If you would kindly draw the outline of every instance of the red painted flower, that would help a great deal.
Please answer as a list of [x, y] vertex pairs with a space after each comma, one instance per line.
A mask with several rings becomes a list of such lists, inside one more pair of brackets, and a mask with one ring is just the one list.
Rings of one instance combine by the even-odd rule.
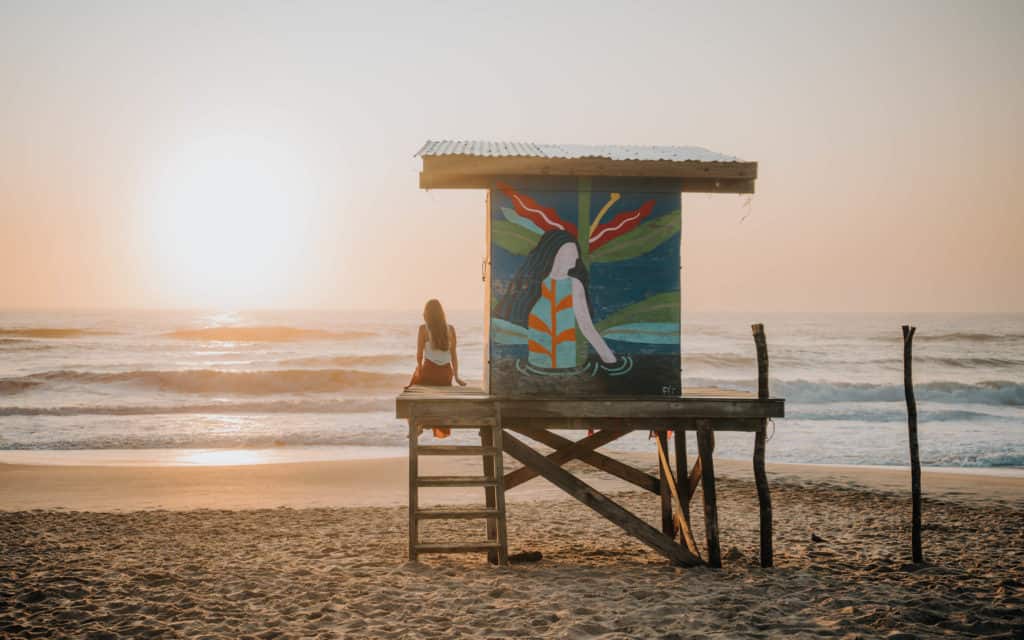
[[630, 231], [639, 225], [652, 212], [655, 200], [647, 200], [639, 209], [621, 213], [608, 222], [597, 226], [591, 233], [589, 239], [590, 250], [594, 251], [610, 241]]
[[575, 237], [578, 233], [575, 225], [562, 219], [553, 208], [542, 206], [529, 196], [519, 193], [504, 183], [498, 183], [498, 188], [507, 195], [512, 202], [516, 212], [521, 216], [531, 221], [544, 231], [559, 230], [566, 231]]

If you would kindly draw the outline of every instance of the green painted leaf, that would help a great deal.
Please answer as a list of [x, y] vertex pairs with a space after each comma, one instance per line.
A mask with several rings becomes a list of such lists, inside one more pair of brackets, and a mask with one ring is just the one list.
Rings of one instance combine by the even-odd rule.
[[491, 220], [491, 231], [492, 239], [497, 245], [515, 255], [527, 255], [536, 245], [539, 239], [536, 234], [520, 226], [505, 220]]
[[617, 326], [638, 323], [679, 323], [681, 297], [679, 292], [668, 292], [655, 295], [622, 309], [599, 321], [596, 326], [600, 332]]
[[637, 257], [649, 252], [665, 241], [676, 236], [680, 232], [681, 220], [680, 214], [677, 210], [644, 223], [634, 229], [598, 248], [591, 253], [591, 262], [612, 262], [625, 260]]

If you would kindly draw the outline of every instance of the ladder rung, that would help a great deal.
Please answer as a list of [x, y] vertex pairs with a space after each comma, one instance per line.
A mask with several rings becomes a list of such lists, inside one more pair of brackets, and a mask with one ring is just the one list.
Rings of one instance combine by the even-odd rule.
[[496, 447], [473, 446], [445, 445], [427, 445], [417, 447], [417, 453], [420, 455], [451, 455], [455, 456], [460, 455], [495, 455], [499, 452]]
[[449, 510], [443, 509], [421, 509], [416, 512], [416, 517], [420, 519], [468, 519], [494, 517], [500, 517], [501, 515], [499, 511], [495, 509]]
[[416, 545], [417, 552], [422, 553], [460, 553], [488, 551], [500, 548], [500, 544], [496, 541], [483, 542], [457, 543], [441, 544], [429, 543], [425, 544], [421, 543]]
[[480, 476], [421, 476], [416, 479], [417, 486], [424, 487], [454, 487], [477, 486], [496, 486], [498, 481], [497, 479]]

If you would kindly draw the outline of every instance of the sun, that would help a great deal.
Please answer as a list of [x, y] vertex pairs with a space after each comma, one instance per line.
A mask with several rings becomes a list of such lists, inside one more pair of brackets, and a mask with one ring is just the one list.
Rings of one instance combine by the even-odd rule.
[[162, 156], [146, 203], [148, 257], [160, 280], [163, 294], [181, 306], [230, 308], [275, 306], [298, 284], [303, 258], [312, 244], [310, 218], [314, 202], [314, 187], [295, 148], [256, 133], [225, 133], [195, 137], [175, 145]]

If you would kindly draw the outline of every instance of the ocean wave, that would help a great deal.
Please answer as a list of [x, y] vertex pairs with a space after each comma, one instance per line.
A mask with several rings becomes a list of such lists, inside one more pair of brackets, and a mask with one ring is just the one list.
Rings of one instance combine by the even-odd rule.
[[684, 352], [682, 355], [682, 365], [684, 369], [688, 366], [701, 365], [716, 367], [732, 367], [751, 366], [756, 367], [756, 359], [753, 354], [745, 355], [730, 353], [694, 353], [688, 354]]
[[[956, 357], [928, 356], [914, 356], [914, 360], [915, 364], [919, 363], [928, 364], [938, 364], [951, 367], [962, 368], [1011, 368], [1024, 366], [1024, 360], [996, 357]], [[892, 361], [901, 364], [901, 360], [897, 358]]]
[[[859, 406], [834, 410], [807, 410], [797, 407], [787, 410], [787, 417], [796, 420], [877, 423], [906, 422], [907, 418], [905, 408], [884, 409], [884, 408], [872, 409], [870, 405], [859, 405]], [[929, 410], [920, 413], [921, 423], [940, 422], [961, 422], [978, 421], [1017, 422], [1015, 418], [981, 411], [959, 410]]]
[[409, 376], [402, 374], [392, 374], [343, 369], [328, 369], [314, 370], [298, 369], [263, 371], [224, 371], [205, 369], [168, 371], [141, 370], [109, 373], [69, 370], [58, 370], [15, 378], [0, 379], [0, 388], [8, 384], [12, 389], [22, 384], [26, 388], [40, 384], [64, 383], [87, 384], [130, 384], [157, 390], [181, 393], [220, 393], [254, 395], [293, 393], [324, 393], [354, 390], [383, 389], [397, 390], [407, 384]]
[[[862, 402], [881, 401], [904, 401], [904, 387], [900, 385], [886, 385], [863, 383], [824, 383], [799, 380], [795, 381], [781, 381], [773, 385], [776, 393], [795, 403], [812, 403], [854, 401]], [[953, 382], [934, 382], [915, 385], [915, 396], [919, 400], [948, 403], [969, 403], [1024, 406], [1024, 384], [1008, 381], [984, 381], [976, 384]]]
[[[771, 384], [772, 395], [785, 399], [791, 403], [884, 402], [904, 402], [904, 388], [902, 384], [894, 385], [862, 383], [825, 382], [802, 380], [780, 380], [772, 379]], [[917, 400], [947, 403], [962, 403], [1019, 406], [1024, 406], [1024, 384], [1006, 380], [992, 380], [972, 384], [956, 382], [933, 382], [916, 384], [914, 388]], [[756, 380], [686, 379], [687, 386], [748, 390], [756, 389]]]
[[311, 340], [351, 340], [374, 336], [374, 332], [353, 330], [345, 331], [332, 331], [316, 329], [306, 329], [284, 326], [259, 326], [245, 327], [231, 326], [229, 327], [212, 327], [200, 329], [181, 329], [163, 334], [166, 337], [184, 340], [246, 342], [281, 342]]
[[23, 392], [43, 383], [37, 381], [14, 378], [12, 379], [0, 379], [0, 395], [11, 395]]
[[1012, 452], [985, 452], [968, 454], [956, 453], [951, 453], [928, 456], [922, 461], [923, 465], [945, 467], [973, 467], [977, 468], [1000, 467], [1024, 467], [1024, 455]]
[[0, 336], [19, 338], [55, 339], [88, 336], [117, 335], [116, 332], [74, 328], [52, 328], [39, 327], [35, 328], [0, 328]]
[[[1024, 333], [1014, 333], [954, 332], [936, 334], [920, 333], [915, 333], [914, 342], [959, 342], [982, 343], [1012, 341], [1019, 341], [1024, 340]], [[881, 335], [875, 336], [876, 340], [891, 342], [897, 342], [903, 340], [898, 331]]]
[[227, 402], [169, 405], [120, 405], [108, 406], [98, 405], [43, 407], [20, 407], [14, 406], [0, 407], [0, 416], [58, 416], [103, 415], [125, 416], [144, 415], [193, 414], [278, 414], [325, 413], [363, 413], [388, 411], [394, 408], [394, 398], [347, 399], [330, 401], [312, 401], [306, 400], [259, 402]]
[[369, 447], [406, 446], [406, 432], [400, 429], [377, 429], [368, 431], [364, 434], [346, 434], [321, 431], [283, 431], [275, 434], [255, 433], [228, 433], [222, 432], [198, 433], [150, 433], [96, 434], [80, 438], [33, 439], [27, 442], [4, 442], [0, 448], [4, 450], [75, 450], [118, 449], [122, 450], [141, 449], [253, 449], [292, 446], [365, 446]]
[[392, 365], [405, 363], [409, 364], [411, 369], [412, 358], [410, 354], [381, 354], [379, 355], [356, 355], [334, 356], [318, 356], [288, 359], [280, 361], [280, 365], [291, 366], [343, 367]]

